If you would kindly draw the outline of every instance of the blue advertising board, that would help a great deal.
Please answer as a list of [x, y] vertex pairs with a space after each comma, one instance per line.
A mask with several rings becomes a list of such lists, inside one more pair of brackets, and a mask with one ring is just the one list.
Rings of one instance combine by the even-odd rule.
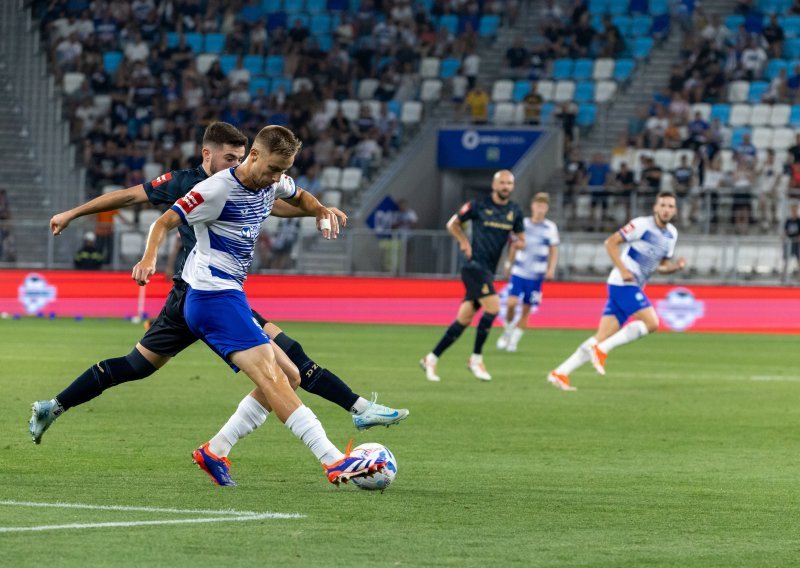
[[444, 129], [439, 131], [438, 142], [438, 168], [465, 169], [510, 169], [536, 143], [542, 132], [538, 130], [470, 129]]

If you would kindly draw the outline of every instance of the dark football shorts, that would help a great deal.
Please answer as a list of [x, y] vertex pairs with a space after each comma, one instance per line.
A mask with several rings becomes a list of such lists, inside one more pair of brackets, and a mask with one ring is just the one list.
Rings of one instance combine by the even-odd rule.
[[[197, 341], [199, 340], [190, 330], [184, 316], [184, 304], [188, 286], [184, 281], [175, 281], [162, 309], [157, 318], [151, 322], [150, 327], [138, 343], [156, 354], [173, 357]], [[252, 311], [253, 316], [262, 328], [268, 321], [256, 311]]]
[[461, 271], [461, 277], [466, 289], [466, 293], [464, 299], [466, 301], [473, 301], [474, 304], [478, 304], [478, 300], [489, 295], [493, 295], [497, 293], [494, 286], [493, 275], [491, 272], [480, 266], [471, 264], [466, 264]]

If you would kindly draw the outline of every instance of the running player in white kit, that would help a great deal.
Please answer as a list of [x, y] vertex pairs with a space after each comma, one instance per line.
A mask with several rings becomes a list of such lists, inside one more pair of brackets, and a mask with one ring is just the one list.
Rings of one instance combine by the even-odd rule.
[[[519, 341], [528, 325], [529, 314], [532, 308], [538, 308], [542, 297], [542, 284], [544, 279], [553, 280], [558, 258], [559, 233], [555, 223], [546, 218], [549, 208], [549, 195], [544, 192], [538, 192], [531, 201], [531, 217], [524, 219], [524, 248], [520, 249], [515, 247], [507, 264], [510, 269], [510, 279], [507, 291], [507, 306], [505, 322], [505, 330], [497, 342], [497, 347], [511, 352], [516, 352]], [[515, 317], [520, 297], [522, 301], [521, 315], [518, 321]]]
[[[678, 210], [675, 195], [666, 191], [657, 195], [652, 215], [635, 218], [605, 241], [604, 245], [615, 267], [608, 277], [608, 300], [595, 335], [584, 341], [572, 355], [548, 375], [547, 380], [557, 388], [569, 391], [577, 390], [568, 382], [570, 373], [590, 360], [599, 374], [605, 375], [605, 363], [608, 353], [616, 347], [631, 342], [657, 330], [659, 322], [658, 315], [643, 291], [650, 276], [657, 271], [663, 274], [669, 274], [683, 269], [687, 264], [683, 256], [672, 261], [678, 234], [671, 222]], [[623, 327], [629, 318], [634, 320]]]

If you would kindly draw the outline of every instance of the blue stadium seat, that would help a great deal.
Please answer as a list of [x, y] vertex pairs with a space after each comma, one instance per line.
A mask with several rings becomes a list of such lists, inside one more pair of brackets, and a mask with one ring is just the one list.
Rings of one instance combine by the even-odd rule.
[[770, 80], [779, 75], [780, 70], [786, 69], [788, 73], [788, 61], [783, 59], [770, 59], [765, 70], [765, 78]]
[[610, 0], [608, 10], [611, 15], [622, 15], [628, 13], [628, 8], [623, 0]]
[[190, 47], [195, 54], [202, 53], [204, 48], [204, 36], [200, 33], [193, 32], [184, 34], [187, 47]]
[[264, 11], [262, 5], [246, 4], [240, 8], [238, 12], [239, 17], [244, 21], [250, 24], [257, 22], [263, 15]]
[[295, 22], [299, 20], [302, 23], [303, 27], [309, 28], [311, 19], [310, 15], [303, 13], [296, 14], [292, 14], [287, 16], [287, 24], [289, 29], [294, 28]]
[[266, 57], [265, 74], [270, 77], [279, 77], [283, 76], [284, 68], [284, 57], [281, 55], [270, 55]]
[[789, 126], [793, 128], [800, 128], [800, 105], [792, 105], [790, 115], [789, 122]]
[[596, 120], [597, 109], [595, 104], [590, 104], [580, 104], [578, 114], [576, 120], [576, 124], [581, 127], [588, 127], [593, 126]]
[[394, 113], [396, 117], [400, 117], [402, 109], [402, 102], [395, 100], [391, 100], [387, 102], [387, 108], [390, 112]]
[[752, 104], [762, 102], [763, 95], [769, 87], [769, 83], [765, 81], [754, 81], [750, 83], [750, 88], [748, 94], [748, 102]]
[[496, 37], [500, 22], [499, 15], [483, 15], [480, 19], [478, 30], [479, 37]]
[[457, 16], [451, 14], [447, 14], [440, 17], [438, 24], [438, 29], [445, 28], [452, 34], [455, 35], [457, 34], [459, 25], [459, 20]]
[[104, 70], [110, 74], [114, 74], [124, 58], [124, 53], [117, 51], [109, 51], [103, 53], [103, 64]]
[[[630, 14], [645, 14], [649, 13], [649, 4], [648, 0], [630, 0], [627, 8]], [[615, 3], [624, 6], [625, 2], [623, 1], [618, 1], [616, 2], [612, 2], [613, 5]]]
[[603, 15], [597, 14], [590, 14], [590, 24], [593, 30], [601, 34], [604, 30], [603, 19]]
[[333, 45], [333, 38], [332, 34], [321, 34], [316, 38], [319, 46], [322, 51], [326, 53], [330, 51]]
[[530, 81], [526, 80], [517, 80], [514, 84], [513, 94], [512, 97], [515, 102], [521, 102], [530, 92]]
[[655, 16], [661, 15], [669, 13], [669, 5], [667, 0], [650, 0], [650, 4], [649, 9], [651, 14]]
[[271, 80], [265, 77], [252, 77], [249, 84], [249, 91], [252, 96], [256, 96], [259, 89], [262, 89], [265, 96], [267, 96], [270, 94]]
[[330, 11], [341, 12], [346, 11], [349, 9], [355, 12], [359, 9], [360, 5], [360, 0], [350, 0], [350, 2], [347, 0], [327, 0], [327, 9]]
[[278, 12], [282, 11], [282, 0], [262, 0], [261, 4], [263, 12], [267, 14]]
[[662, 14], [654, 17], [652, 22], [651, 33], [654, 37], [666, 37], [669, 32], [671, 23], [671, 19], [669, 14]]
[[632, 37], [645, 37], [650, 35], [652, 24], [652, 18], [648, 15], [637, 15], [632, 18], [631, 33]]
[[782, 16], [778, 18], [778, 24], [782, 27], [787, 38], [794, 38], [800, 36], [800, 16], [794, 15], [787, 16]]
[[760, 14], [750, 14], [745, 17], [745, 27], [748, 33], [755, 34], [761, 34], [763, 27], [763, 16]]
[[736, 127], [732, 129], [731, 147], [735, 149], [737, 147], [741, 144], [744, 134], [750, 134], [752, 138], [752, 128], [748, 126], [742, 126], [740, 127]]
[[740, 25], [745, 25], [745, 17], [741, 15], [735, 14], [733, 15], [725, 16], [724, 22], [726, 27], [731, 31], [736, 31]]
[[593, 81], [581, 81], [576, 83], [576, 86], [574, 96], [574, 101], [580, 103], [586, 103], [594, 101], [594, 95], [595, 85]]
[[617, 15], [612, 17], [612, 22], [619, 30], [621, 34], [625, 37], [630, 36], [632, 27], [632, 20], [630, 16], [624, 15]]
[[608, 13], [609, 0], [589, 0], [588, 8], [589, 14], [604, 14]]
[[791, 38], [784, 41], [783, 54], [784, 58], [788, 58], [791, 59], [800, 57], [800, 38]]
[[268, 14], [267, 21], [267, 27], [268, 31], [273, 31], [280, 27], [286, 29], [288, 20], [286, 12], [274, 12]]
[[309, 13], [314, 14], [323, 13], [327, 10], [326, 0], [306, 0], [306, 9]]
[[711, 120], [715, 119], [719, 119], [720, 123], [724, 125], [728, 124], [730, 116], [731, 109], [729, 104], [723, 103], [712, 104], [710, 116]]
[[205, 35], [204, 48], [205, 52], [210, 53], [215, 53], [219, 54], [224, 50], [225, 40], [226, 39], [225, 34], [219, 33], [209, 33]]
[[168, 48], [176, 48], [179, 44], [179, 33], [175, 32], [167, 32], [167, 44]]
[[575, 60], [572, 76], [576, 80], [588, 80], [592, 78], [594, 62], [594, 60], [585, 58]]
[[221, 69], [225, 75], [229, 74], [233, 70], [236, 68], [238, 56], [231, 54], [222, 54], [219, 59]]
[[548, 123], [552, 121], [556, 107], [555, 103], [549, 102], [545, 102], [542, 106], [540, 115], [540, 119], [542, 123]]
[[572, 75], [574, 63], [572, 59], [566, 58], [560, 58], [553, 61], [552, 76], [552, 80], [568, 80], [572, 78]]
[[326, 14], [316, 14], [311, 17], [310, 28], [310, 33], [313, 35], [317, 35], [331, 32], [332, 30], [333, 21], [330, 15]]
[[446, 58], [441, 61], [440, 68], [440, 77], [443, 79], [449, 79], [455, 76], [458, 72], [461, 66], [461, 60], [457, 58]]
[[283, 9], [288, 14], [294, 14], [299, 13], [304, 11], [304, 0], [284, 0], [284, 4]]
[[777, 0], [759, 0], [758, 5], [758, 9], [763, 13], [768, 14], [781, 13], [782, 11]]
[[648, 58], [653, 46], [653, 39], [648, 37], [640, 37], [634, 39], [632, 42], [632, 55], [637, 59], [644, 59]]
[[253, 75], [260, 75], [264, 73], [264, 57], [257, 55], [246, 55], [243, 59], [243, 67], [249, 71]]
[[88, 9], [90, 4], [88, 0], [69, 0], [66, 7], [68, 13], [74, 15], [78, 15], [82, 12]]
[[635, 67], [635, 60], [626, 58], [624, 59], [616, 59], [613, 76], [614, 80], [621, 82], [627, 82], [631, 77]]
[[272, 88], [271, 92], [276, 92], [281, 87], [283, 87], [285, 92], [287, 95], [292, 93], [292, 79], [285, 77], [280, 77], [272, 79]]

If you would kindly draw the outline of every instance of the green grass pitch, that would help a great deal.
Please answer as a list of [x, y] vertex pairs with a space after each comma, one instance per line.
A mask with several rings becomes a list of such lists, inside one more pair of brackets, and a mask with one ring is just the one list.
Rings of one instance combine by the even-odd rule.
[[142, 327], [114, 320], [0, 320], [0, 501], [186, 509], [297, 513], [304, 518], [12, 532], [6, 528], [200, 518], [201, 513], [45, 508], [0, 504], [0, 566], [71, 566], [324, 566], [796, 566], [800, 551], [800, 372], [797, 336], [659, 334], [619, 349], [609, 356], [607, 377], [598, 377], [588, 364], [572, 376], [577, 393], [558, 392], [544, 381], [546, 372], [571, 353], [588, 332], [529, 330], [515, 355], [495, 351], [495, 329], [484, 352], [493, 381], [487, 385], [472, 378], [464, 367], [475, 335], [472, 329], [440, 360], [441, 384], [428, 384], [416, 362], [439, 338], [442, 328], [311, 324], [285, 324], [315, 360], [337, 372], [362, 396], [378, 390], [382, 402], [411, 409], [410, 418], [400, 426], [357, 432], [346, 412], [312, 395], [301, 393], [338, 446], [377, 440], [394, 450], [400, 468], [395, 484], [383, 494], [330, 486], [312, 455], [272, 416], [262, 429], [238, 444], [231, 456], [237, 488], [218, 488], [191, 463], [190, 452], [216, 432], [251, 386], [245, 376], [235, 375], [202, 344], [192, 347], [151, 378], [116, 388], [62, 416], [35, 447], [26, 430], [32, 400], [54, 396], [93, 361], [126, 354], [142, 333]]

